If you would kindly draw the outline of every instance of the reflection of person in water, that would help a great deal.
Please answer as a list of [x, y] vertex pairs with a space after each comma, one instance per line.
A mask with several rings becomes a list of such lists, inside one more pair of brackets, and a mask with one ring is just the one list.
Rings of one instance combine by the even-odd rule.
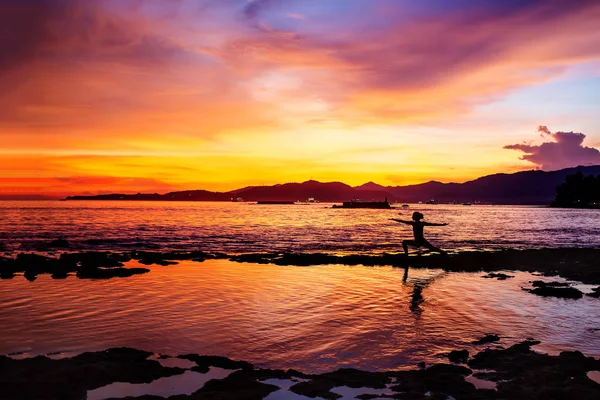
[[412, 221], [408, 221], [397, 219], [392, 219], [394, 221], [409, 225], [412, 225], [413, 228], [414, 240], [403, 240], [402, 244], [405, 254], [408, 255], [408, 246], [419, 247], [424, 247], [431, 251], [435, 251], [442, 254], [446, 254], [446, 252], [437, 247], [434, 246], [427, 241], [424, 237], [423, 230], [424, 232], [424, 226], [445, 226], [449, 224], [445, 223], [432, 223], [421, 221], [424, 217], [422, 213], [418, 212], [414, 212], [412, 216]]
[[412, 287], [412, 290], [410, 294], [410, 302], [409, 307], [411, 312], [419, 319], [423, 310], [422, 310], [421, 306], [425, 301], [423, 294], [423, 290], [427, 288], [431, 284], [438, 279], [443, 278], [447, 274], [444, 272], [433, 276], [417, 277], [412, 278], [410, 283], [408, 282], [409, 266], [405, 266], [402, 282], [404, 286]]

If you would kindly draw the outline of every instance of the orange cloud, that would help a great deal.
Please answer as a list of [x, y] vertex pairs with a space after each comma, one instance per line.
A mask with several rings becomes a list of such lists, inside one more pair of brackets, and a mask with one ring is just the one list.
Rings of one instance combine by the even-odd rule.
[[[511, 166], [497, 153], [468, 157], [460, 133], [447, 133], [453, 140], [437, 149], [441, 134], [410, 134], [415, 126], [442, 124], [520, 88], [551, 81], [575, 65], [600, 60], [600, 49], [597, 45], [600, 3], [592, 1], [531, 2], [518, 8], [493, 9], [480, 6], [458, 7], [446, 13], [394, 14], [395, 2], [378, 2], [372, 13], [361, 14], [362, 19], [374, 18], [365, 28], [351, 19], [318, 25], [318, 18], [306, 17], [288, 1], [153, 2], [121, 1], [92, 2], [73, 0], [59, 2], [6, 0], [0, 4], [0, 169], [0, 179], [16, 188], [70, 192], [101, 190], [100, 186], [138, 191], [134, 184], [152, 190], [204, 185], [210, 189], [232, 189], [239, 184], [308, 179], [344, 180], [350, 183], [401, 175], [410, 183], [441, 171], [446, 180]], [[394, 150], [369, 152], [384, 143]], [[466, 170], [450, 172], [448, 165], [462, 165]]]

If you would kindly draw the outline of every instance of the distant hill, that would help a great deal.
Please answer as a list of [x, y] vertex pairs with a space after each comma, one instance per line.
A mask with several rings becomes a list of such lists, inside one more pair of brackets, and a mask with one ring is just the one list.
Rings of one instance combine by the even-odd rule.
[[110, 194], [91, 196], [70, 196], [65, 199], [68, 200], [121, 200], [154, 201], [227, 201], [231, 200], [231, 195], [227, 193], [212, 192], [204, 190], [190, 190], [186, 191], [171, 192], [164, 194], [145, 194], [141, 193], [135, 194]]
[[144, 194], [140, 193], [132, 195], [122, 194], [112, 194], [93, 196], [68, 196], [66, 200], [135, 200], [158, 201], [229, 201], [234, 197], [240, 196], [246, 201], [274, 200], [289, 201], [305, 200], [312, 196], [322, 202], [334, 202], [345, 201], [355, 198], [360, 198], [364, 200], [383, 200], [387, 197], [392, 201], [392, 195], [384, 191], [357, 190], [348, 185], [338, 182], [323, 183], [311, 180], [301, 183], [289, 183], [270, 186], [252, 186], [224, 193], [201, 190], [194, 190], [174, 192], [163, 194]]
[[162, 194], [115, 194], [92, 196], [69, 196], [66, 200], [141, 200], [164, 201], [230, 201], [232, 197], [240, 196], [246, 201], [273, 200], [290, 201], [305, 200], [311, 196], [322, 202], [339, 202], [357, 198], [367, 201], [380, 201], [385, 199], [409, 203], [428, 200], [434, 198], [439, 202], [484, 202], [502, 204], [550, 204], [555, 196], [557, 186], [564, 182], [567, 175], [580, 171], [585, 175], [600, 175], [600, 166], [580, 166], [578, 167], [547, 172], [536, 170], [526, 171], [509, 174], [494, 174], [463, 183], [444, 183], [433, 181], [421, 184], [404, 186], [382, 186], [372, 182], [356, 187], [337, 182], [322, 183], [312, 180], [301, 183], [290, 183], [267, 186], [251, 186], [223, 193], [203, 190], [193, 190], [173, 192]]
[[364, 200], [384, 200], [387, 196], [391, 201], [393, 196], [384, 189], [380, 190], [358, 190], [346, 184], [338, 182], [320, 183], [322, 182], [312, 180], [301, 183], [289, 183], [270, 186], [260, 186], [248, 188], [242, 192], [238, 191], [233, 191], [239, 193], [247, 201], [272, 200], [294, 201], [299, 200], [303, 201], [312, 196], [322, 202], [334, 202], [347, 201], [356, 198], [360, 198]]
[[494, 174], [463, 183], [442, 183], [434, 181], [416, 185], [404, 186], [382, 186], [370, 183], [357, 187], [360, 191], [365, 185], [369, 191], [380, 190], [388, 192], [397, 200], [403, 202], [416, 202], [434, 198], [440, 202], [472, 202], [477, 201], [502, 204], [550, 204], [556, 195], [556, 187], [564, 182], [567, 175], [580, 171], [585, 175], [600, 175], [600, 166], [580, 166], [550, 172], [535, 170], [519, 172], [511, 174]]

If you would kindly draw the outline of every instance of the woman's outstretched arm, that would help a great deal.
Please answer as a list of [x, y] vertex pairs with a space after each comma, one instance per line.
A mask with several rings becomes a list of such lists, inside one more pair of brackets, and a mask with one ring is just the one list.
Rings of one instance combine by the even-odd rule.
[[449, 224], [447, 223], [434, 223], [424, 222], [423, 224], [426, 226], [446, 226]]

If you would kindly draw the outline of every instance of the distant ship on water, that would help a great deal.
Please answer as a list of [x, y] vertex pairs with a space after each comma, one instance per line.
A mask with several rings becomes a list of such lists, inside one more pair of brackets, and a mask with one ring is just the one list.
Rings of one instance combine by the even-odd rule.
[[364, 201], [361, 199], [353, 199], [348, 202], [343, 202], [342, 205], [333, 205], [332, 208], [347, 208], [358, 209], [356, 208], [364, 209], [368, 208], [373, 209], [388, 209], [392, 208], [386, 196], [385, 201]]
[[302, 201], [298, 200], [293, 204], [302, 205], [316, 204], [320, 202], [313, 197], [309, 197], [306, 201]]

